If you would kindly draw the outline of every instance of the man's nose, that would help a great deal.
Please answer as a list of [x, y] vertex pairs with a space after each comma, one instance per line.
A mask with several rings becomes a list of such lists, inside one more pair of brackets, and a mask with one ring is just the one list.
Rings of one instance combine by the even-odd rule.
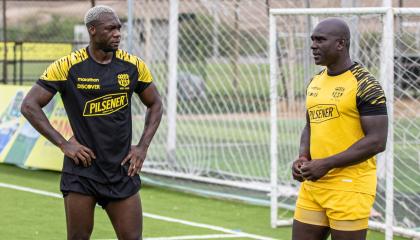
[[114, 31], [113, 36], [113, 37], [120, 38], [121, 36], [121, 31], [117, 29], [117, 30]]
[[316, 49], [318, 47], [316, 43], [314, 42], [316, 41], [312, 41], [311, 48], [312, 49]]

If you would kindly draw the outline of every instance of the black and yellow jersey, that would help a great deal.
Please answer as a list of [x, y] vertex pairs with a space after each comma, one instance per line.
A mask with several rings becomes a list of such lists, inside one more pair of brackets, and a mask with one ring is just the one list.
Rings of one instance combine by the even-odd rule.
[[[379, 83], [364, 67], [356, 63], [345, 72], [335, 76], [329, 75], [326, 70], [314, 76], [307, 88], [307, 95], [306, 106], [310, 124], [310, 153], [312, 159], [322, 159], [343, 152], [360, 139], [364, 137], [364, 133], [360, 121], [360, 116], [377, 115], [387, 115], [385, 95]], [[342, 168], [336, 168], [331, 170], [323, 177], [315, 182], [306, 181], [304, 184], [325, 188], [366, 193], [375, 195], [376, 189], [376, 159], [373, 157], [358, 164]]]
[[75, 165], [73, 161], [65, 155], [64, 159], [63, 172], [69, 173], [90, 178], [102, 183], [112, 183], [120, 181], [122, 177], [127, 176], [127, 166], [121, 166], [121, 162], [127, 155], [131, 146], [132, 132], [131, 107], [131, 97], [133, 92], [140, 93], [153, 81], [150, 71], [142, 60], [122, 50], [117, 50], [114, 54], [112, 61], [108, 64], [100, 64], [92, 59], [86, 47], [56, 61], [49, 66], [36, 83], [54, 94], [59, 91], [75, 138], [81, 143], [94, 151], [96, 158], [91, 166], [86, 168], [81, 165]]

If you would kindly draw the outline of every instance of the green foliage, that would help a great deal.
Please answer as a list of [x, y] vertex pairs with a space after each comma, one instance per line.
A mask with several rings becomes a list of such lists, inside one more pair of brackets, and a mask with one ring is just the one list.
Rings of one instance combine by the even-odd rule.
[[18, 25], [9, 27], [7, 35], [8, 35], [8, 41], [17, 41], [40, 42], [68, 42], [73, 41], [74, 37], [74, 25], [81, 23], [80, 19], [68, 18], [64, 18], [58, 15], [52, 15], [50, 20], [46, 22], [42, 22], [35, 16], [27, 18], [24, 22]]
[[[218, 46], [217, 46], [220, 56], [227, 57], [232, 56], [234, 50], [233, 46], [234, 42], [235, 31], [240, 31], [236, 34], [239, 36], [239, 55], [257, 55], [266, 54], [268, 46], [265, 36], [258, 35], [248, 31], [233, 28], [229, 25], [222, 22], [218, 25], [215, 25], [216, 21], [211, 16], [195, 14], [181, 14], [179, 21], [179, 54], [181, 61], [192, 62], [197, 62], [202, 61], [212, 56], [214, 38], [217, 37], [218, 41]], [[215, 36], [214, 29], [217, 29], [217, 36]]]
[[380, 32], [375, 32], [371, 31], [373, 32], [362, 33], [360, 37], [364, 41], [360, 41], [360, 52], [365, 53], [361, 55], [360, 54], [360, 59], [361, 63], [369, 69], [372, 70], [372, 69], [378, 67], [373, 65], [374, 63], [371, 58], [374, 56], [380, 56], [381, 47], [380, 46], [382, 42], [382, 33]]
[[240, 54], [244, 54], [248, 55], [249, 53], [253, 53], [256, 55], [262, 55], [264, 56], [268, 54], [268, 43], [265, 35], [260, 35], [260, 33], [257, 35], [249, 31], [241, 31], [240, 34], [241, 37], [240, 42], [241, 46], [241, 50]]
[[212, 39], [211, 32], [205, 30], [211, 28], [211, 19], [205, 15], [185, 14], [181, 14], [179, 20], [179, 56], [182, 61], [190, 62], [203, 61], [206, 57], [210, 56], [211, 50], [211, 44], [210, 40]]

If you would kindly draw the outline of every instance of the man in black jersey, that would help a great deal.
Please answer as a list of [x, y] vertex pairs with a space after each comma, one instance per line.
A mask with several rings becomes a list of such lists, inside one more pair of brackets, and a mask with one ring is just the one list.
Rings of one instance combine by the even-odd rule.
[[[141, 239], [142, 231], [142, 212], [140, 198], [138, 192], [140, 188], [140, 178], [138, 174], [144, 162], [148, 148], [161, 120], [163, 108], [160, 96], [154, 84], [149, 70], [142, 60], [118, 48], [121, 37], [121, 23], [114, 10], [106, 6], [95, 6], [87, 12], [84, 19], [90, 36], [90, 42], [88, 46], [58, 60], [51, 64], [25, 97], [21, 109], [22, 113], [37, 130], [65, 153], [60, 188], [64, 197], [68, 239], [89, 239], [93, 228], [94, 208], [97, 203], [105, 209], [114, 227], [118, 239]], [[51, 126], [42, 109], [53, 97], [59, 91], [65, 107], [74, 136], [67, 140]], [[131, 96], [135, 92], [147, 109], [144, 129], [138, 145], [131, 146], [132, 132], [131, 107]]]

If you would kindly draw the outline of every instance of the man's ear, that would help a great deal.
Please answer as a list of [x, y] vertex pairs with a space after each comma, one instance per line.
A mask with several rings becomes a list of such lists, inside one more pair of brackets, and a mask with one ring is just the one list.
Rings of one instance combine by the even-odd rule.
[[341, 50], [346, 49], [346, 40], [344, 39], [341, 39], [337, 40], [337, 49], [341, 51]]
[[90, 25], [87, 29], [90, 35], [94, 35], [96, 33], [96, 29], [94, 25]]

